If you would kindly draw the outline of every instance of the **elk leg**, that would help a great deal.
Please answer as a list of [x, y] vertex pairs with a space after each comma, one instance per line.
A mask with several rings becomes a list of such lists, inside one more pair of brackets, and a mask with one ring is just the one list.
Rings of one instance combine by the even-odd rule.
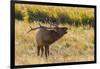
[[48, 52], [47, 46], [45, 46], [45, 56], [47, 59], [47, 50]]
[[49, 57], [49, 46], [47, 46], [47, 51]]
[[41, 50], [41, 58], [43, 55], [44, 49], [42, 45]]
[[40, 53], [40, 46], [37, 46], [37, 54], [39, 57]]

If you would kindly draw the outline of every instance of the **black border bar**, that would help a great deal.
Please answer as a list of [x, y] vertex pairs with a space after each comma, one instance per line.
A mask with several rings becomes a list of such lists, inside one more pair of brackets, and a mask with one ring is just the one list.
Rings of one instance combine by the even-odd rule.
[[[11, 42], [10, 40], [11, 48], [11, 52], [10, 50], [11, 55], [10, 62], [10, 67], [11, 69], [15, 68], [13, 69], [18, 68], [25, 68], [38, 67], [53, 66], [68, 65], [79, 65], [77, 64], [81, 65], [79, 64], [85, 64], [96, 63], [97, 61], [96, 53], [97, 55], [96, 48], [96, 37], [97, 39], [96, 35], [97, 37], [96, 32], [96, 27], [97, 29], [96, 24], [96, 20], [97, 22], [96, 17], [96, 6], [94, 5], [87, 5], [73, 4], [69, 4], [59, 3], [41, 2], [27, 1], [16, 1], [12, 0], [10, 6], [11, 6], [10, 9], [10, 15], [11, 13], [10, 18], [10, 23], [11, 21], [10, 27], [11, 25], [10, 30], [10, 34]], [[15, 65], [15, 18], [14, 20], [15, 16], [15, 4], [27, 4], [42, 5], [46, 5], [50, 6], [48, 5], [53, 6], [62, 6], [73, 7], [77, 7], [90, 8], [94, 8], [95, 21], [93, 22], [95, 22], [94, 29], [95, 32], [94, 33], [95, 37], [94, 35], [94, 42], [95, 46], [94, 53], [94, 61], [90, 61], [76, 62], [61, 63], [46, 64], [42, 64], [30, 65]]]

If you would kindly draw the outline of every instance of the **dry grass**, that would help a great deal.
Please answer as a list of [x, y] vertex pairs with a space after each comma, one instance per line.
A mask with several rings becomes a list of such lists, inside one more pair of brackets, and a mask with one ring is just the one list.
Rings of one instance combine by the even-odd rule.
[[[50, 46], [50, 56], [46, 60], [44, 56], [42, 58], [38, 56], [37, 55], [36, 47], [35, 42], [35, 33], [38, 31], [33, 31], [27, 34], [27, 32], [30, 28], [29, 29], [29, 24], [27, 23], [19, 22], [21, 21], [16, 21], [15, 24], [15, 64], [17, 65], [21, 65], [38, 64], [54, 63], [71, 62], [75, 62], [86, 61], [90, 61], [94, 60], [94, 32], [93, 28], [89, 28], [88, 26], [86, 27], [77, 27], [65, 25], [67, 28], [68, 26], [68, 34], [65, 35], [59, 40]], [[33, 26], [31, 27], [35, 27], [39, 26], [35, 23], [31, 25]], [[48, 24], [47, 26], [49, 26]], [[61, 24], [60, 26], [62, 26]]]

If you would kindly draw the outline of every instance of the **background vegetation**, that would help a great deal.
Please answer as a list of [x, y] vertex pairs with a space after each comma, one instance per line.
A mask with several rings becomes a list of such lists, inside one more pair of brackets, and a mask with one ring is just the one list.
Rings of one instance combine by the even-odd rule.
[[67, 24], [79, 26], [77, 25], [93, 25], [94, 23], [94, 9], [88, 8], [83, 8], [73, 7], [75, 8], [71, 7], [64, 7], [50, 6], [46, 6], [32, 5], [22, 5], [16, 4], [15, 7], [15, 19], [20, 20], [28, 21], [30, 23], [34, 21], [39, 21], [43, 23], [47, 23], [51, 22], [56, 23]]
[[[31, 5], [17, 4], [16, 4], [15, 7], [15, 63], [16, 65], [35, 64], [39, 64], [54, 63], [71, 62], [89, 61], [93, 61], [94, 59], [94, 26], [93, 28], [94, 20], [94, 9], [90, 8], [67, 7], [48, 6]], [[37, 53], [35, 41], [35, 38], [36, 32], [39, 30], [33, 31], [27, 34], [27, 31], [30, 30], [29, 25], [30, 23], [33, 28], [39, 26], [38, 23], [41, 23], [42, 25], [49, 26], [49, 23], [59, 23], [59, 26], [62, 27], [67, 27], [68, 29], [68, 33], [66, 34], [60, 39], [54, 43], [50, 46], [50, 56], [46, 60], [45, 57], [41, 57], [37, 56], [36, 52]]]

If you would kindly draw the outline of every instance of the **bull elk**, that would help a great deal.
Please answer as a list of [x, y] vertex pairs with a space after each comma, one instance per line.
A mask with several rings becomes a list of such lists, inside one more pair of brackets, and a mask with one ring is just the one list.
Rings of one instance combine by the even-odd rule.
[[39, 29], [38, 30], [36, 34], [36, 38], [34, 39], [36, 39], [37, 47], [37, 54], [39, 57], [41, 51], [41, 55], [42, 57], [44, 52], [46, 59], [49, 55], [49, 46], [53, 43], [59, 39], [65, 34], [67, 33], [67, 28], [65, 27], [57, 27], [59, 26], [54, 27], [50, 28], [52, 27], [41, 26], [40, 24], [40, 27], [33, 28], [30, 26], [31, 29], [28, 31], [28, 33], [33, 30]]

